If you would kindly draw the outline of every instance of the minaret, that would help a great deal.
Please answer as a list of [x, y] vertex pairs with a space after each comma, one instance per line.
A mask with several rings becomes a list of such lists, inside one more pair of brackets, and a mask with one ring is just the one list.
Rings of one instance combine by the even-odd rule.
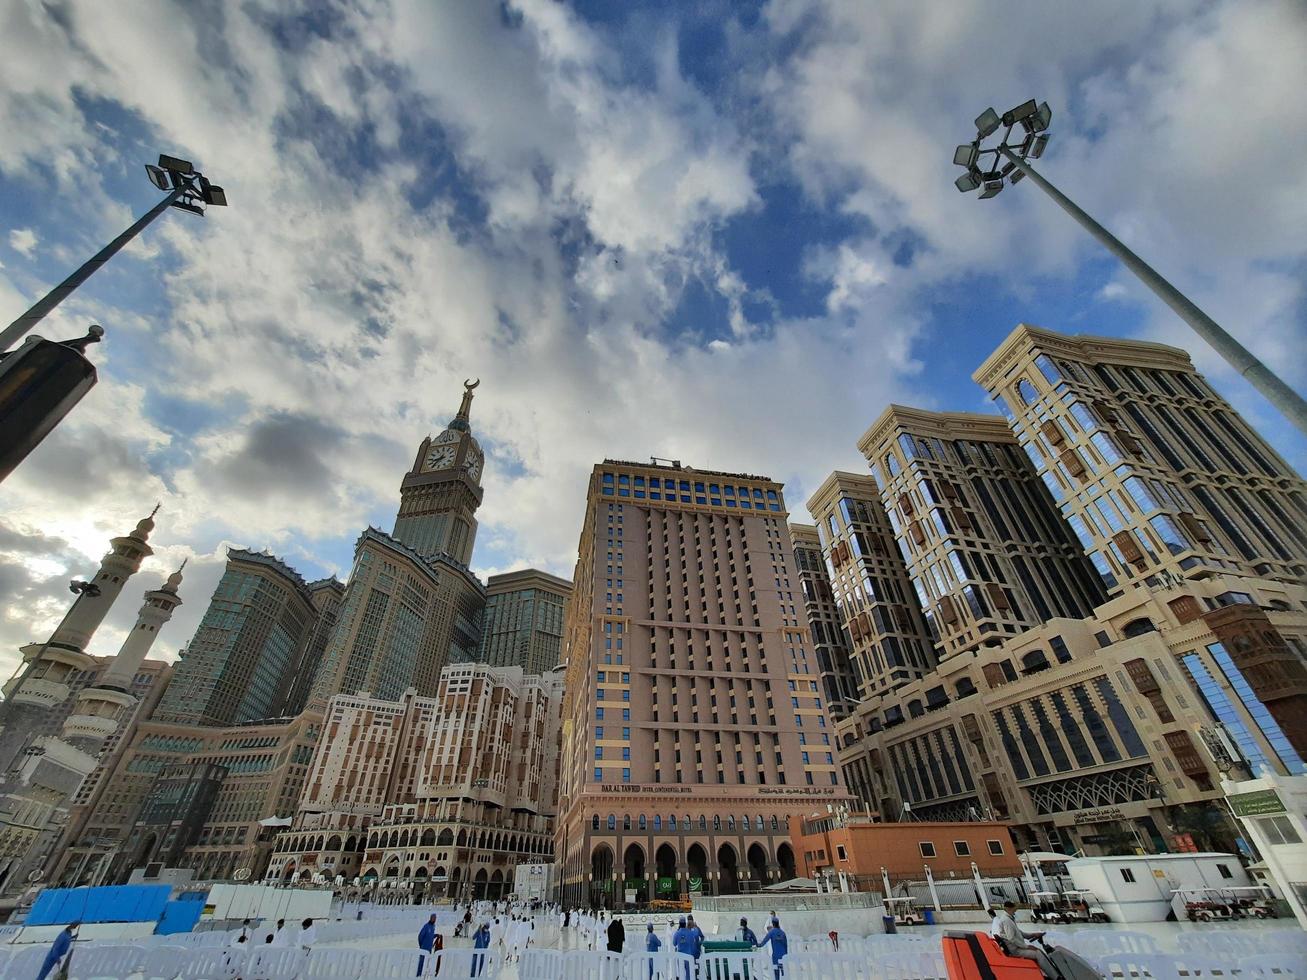
[[138, 571], [143, 560], [153, 553], [147, 540], [155, 525], [153, 518], [158, 509], [157, 505], [150, 516], [140, 521], [130, 534], [112, 539], [111, 550], [90, 582], [72, 584], [79, 596], [46, 643], [31, 643], [21, 648], [24, 665], [20, 672], [3, 686], [4, 703], [0, 705], [0, 771], [4, 771], [30, 734], [22, 716], [24, 709], [50, 709], [66, 701], [70, 694], [69, 678], [76, 673], [94, 668], [97, 662], [85, 651], [91, 639], [129, 578]]
[[[135, 625], [124, 641], [117, 655], [95, 685], [79, 692], [76, 707], [63, 724], [63, 737], [72, 740], [94, 740], [98, 743], [109, 737], [127, 720], [137, 701], [131, 690], [132, 681], [162, 628], [170, 619], [174, 611], [182, 602], [178, 594], [185, 565], [180, 566], [160, 588], [146, 593]], [[86, 751], [99, 746], [79, 744]]]

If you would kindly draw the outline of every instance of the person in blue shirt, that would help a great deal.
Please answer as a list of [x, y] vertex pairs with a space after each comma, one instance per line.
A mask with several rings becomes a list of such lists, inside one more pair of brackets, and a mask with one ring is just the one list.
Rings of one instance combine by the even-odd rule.
[[[662, 944], [655, 932], [653, 923], [647, 924], [646, 947], [646, 952], [651, 953], [657, 953], [660, 949]], [[654, 967], [653, 962], [649, 962], [649, 979], [652, 980], [654, 972]]]
[[432, 914], [427, 922], [422, 926], [418, 935], [418, 948], [423, 951], [424, 955], [420, 956], [417, 976], [421, 976], [424, 970], [426, 957], [432, 953], [435, 944], [437, 915]]
[[776, 978], [782, 976], [784, 971], [782, 961], [788, 951], [788, 941], [785, 932], [780, 928], [778, 918], [771, 919], [771, 925], [761, 941], [756, 944], [757, 949], [770, 943], [772, 960]]
[[[482, 923], [474, 935], [474, 950], [487, 950], [490, 944], [490, 931], [488, 923]], [[476, 977], [480, 976], [484, 967], [486, 958], [486, 954], [474, 954], [470, 977]]]
[[748, 925], [747, 918], [741, 918], [740, 923], [740, 928], [737, 932], [736, 937], [736, 941], [749, 943], [752, 946], [757, 947], [758, 941], [755, 933]]
[[43, 980], [70, 951], [74, 938], [74, 933], [80, 927], [80, 922], [74, 921], [59, 933], [46, 956], [36, 980]]
[[696, 924], [692, 915], [686, 918], [687, 928], [693, 935], [693, 949], [692, 954], [697, 961], [700, 957], [702, 952], [702, 946], [705, 937], [702, 931]]
[[[672, 943], [675, 952], [692, 956], [696, 956], [697, 943], [695, 937], [695, 931], [687, 927], [686, 917], [680, 917], [679, 926], [673, 934]], [[687, 980], [690, 975], [690, 968], [687, 963], [685, 970]]]

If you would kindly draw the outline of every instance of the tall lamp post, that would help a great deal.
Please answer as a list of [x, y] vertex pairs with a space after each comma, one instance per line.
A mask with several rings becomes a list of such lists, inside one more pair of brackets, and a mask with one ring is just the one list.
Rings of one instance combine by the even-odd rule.
[[[1035, 170], [1029, 161], [1041, 157], [1048, 142], [1052, 111], [1047, 102], [1037, 103], [1032, 99], [1001, 115], [989, 107], [975, 119], [977, 137], [970, 143], [957, 146], [953, 162], [967, 171], [954, 182], [960, 192], [967, 193], [981, 188], [980, 199], [997, 197], [1007, 183], [1015, 184], [1027, 176], [1129, 269], [1303, 433], [1307, 435], [1307, 402], [1247, 349], [1151, 267]], [[985, 148], [984, 142], [1002, 129], [998, 143]]]
[[163, 199], [0, 332], [0, 481], [34, 450], [97, 381], [95, 366], [85, 355], [85, 345], [99, 340], [104, 332], [97, 324], [80, 340], [60, 343], [33, 336], [20, 346], [14, 346], [60, 303], [168, 208], [175, 208], [202, 216], [207, 206], [226, 206], [225, 190], [211, 183], [188, 161], [162, 154], [157, 165], [145, 166], [151, 182], [166, 194]]

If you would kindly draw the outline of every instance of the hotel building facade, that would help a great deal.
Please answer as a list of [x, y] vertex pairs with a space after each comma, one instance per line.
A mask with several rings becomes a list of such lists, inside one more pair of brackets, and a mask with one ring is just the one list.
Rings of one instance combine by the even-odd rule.
[[[860, 442], [894, 531], [901, 563], [925, 612], [926, 635], [940, 653], [936, 669], [863, 702], [840, 727], [841, 759], [849, 788], [885, 819], [1010, 819], [1021, 847], [1097, 853], [1121, 848], [1123, 839], [1153, 852], [1191, 846], [1192, 810], [1215, 805], [1222, 773], [1303, 772], [1307, 747], [1307, 582], [1302, 564], [1307, 485], [1205, 382], [1182, 351], [1150, 343], [1061, 335], [1021, 325], [975, 374], [1008, 418], [931, 413], [891, 406]], [[849, 529], [827, 500], [821, 514], [836, 517], [823, 550], [828, 560]]]
[[727, 895], [794, 876], [794, 854], [788, 838], [789, 816], [847, 802], [807, 617], [782, 486], [764, 477], [606, 459], [592, 470], [565, 630], [566, 677], [557, 848], [564, 903], [608, 906], [701, 892]]

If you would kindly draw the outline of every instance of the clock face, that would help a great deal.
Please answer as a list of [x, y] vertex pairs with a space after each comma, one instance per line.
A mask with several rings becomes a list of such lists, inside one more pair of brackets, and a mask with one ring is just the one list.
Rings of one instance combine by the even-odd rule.
[[452, 466], [455, 459], [456, 449], [452, 446], [447, 445], [443, 446], [431, 446], [426, 461], [426, 468], [431, 469], [440, 469]]
[[474, 451], [470, 451], [464, 463], [464, 468], [470, 477], [475, 480], [479, 478], [482, 464], [482, 456]]

